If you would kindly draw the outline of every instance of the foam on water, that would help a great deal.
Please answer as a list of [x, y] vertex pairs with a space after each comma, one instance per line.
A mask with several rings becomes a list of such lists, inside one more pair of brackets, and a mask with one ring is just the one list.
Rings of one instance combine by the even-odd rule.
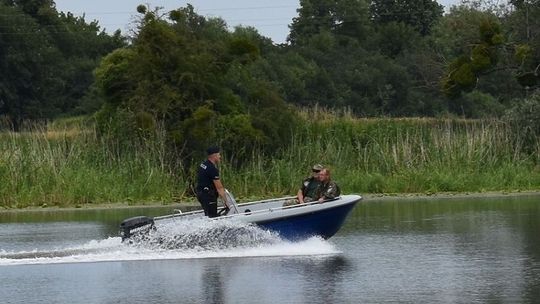
[[285, 256], [330, 255], [340, 253], [333, 245], [321, 238], [315, 237], [299, 242], [291, 242], [280, 239], [278, 235], [249, 224], [231, 221], [209, 221], [202, 219], [196, 219], [189, 221], [181, 221], [160, 225], [159, 229], [153, 230], [146, 234], [136, 234], [129, 241], [122, 242], [120, 237], [112, 237], [102, 240], [93, 240], [80, 246], [61, 248], [56, 248], [52, 250], [37, 250], [13, 252], [0, 251], [0, 266], [11, 265], [96, 262], [148, 260], [183, 259], [254, 257]]

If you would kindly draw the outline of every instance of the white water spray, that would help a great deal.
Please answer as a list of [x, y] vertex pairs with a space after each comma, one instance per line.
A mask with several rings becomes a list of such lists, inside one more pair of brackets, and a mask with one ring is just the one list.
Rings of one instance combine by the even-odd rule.
[[218, 258], [290, 256], [330, 255], [340, 253], [334, 246], [321, 238], [315, 237], [299, 242], [292, 242], [283, 240], [276, 234], [260, 228], [254, 225], [231, 221], [207, 221], [203, 219], [195, 219], [188, 221], [176, 221], [163, 225], [147, 234], [135, 235], [128, 241], [122, 242], [120, 237], [112, 237], [102, 240], [93, 240], [80, 246], [61, 248], [55, 248], [51, 250], [36, 250], [12, 252], [0, 251], [0, 266], [11, 265], [69, 263], [150, 260]]

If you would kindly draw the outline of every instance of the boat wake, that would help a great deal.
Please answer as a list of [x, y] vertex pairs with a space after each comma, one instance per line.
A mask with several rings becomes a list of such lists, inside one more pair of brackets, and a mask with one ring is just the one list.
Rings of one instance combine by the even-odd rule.
[[0, 249], [0, 266], [13, 265], [97, 262], [150, 260], [183, 259], [219, 258], [289, 256], [333, 255], [339, 253], [333, 245], [318, 237], [314, 237], [300, 242], [292, 242], [283, 240], [277, 235], [253, 225], [231, 221], [208, 221], [203, 219], [199, 220], [172, 222], [159, 226], [159, 229], [152, 230], [145, 234], [135, 234], [128, 240], [122, 242], [120, 237], [111, 237], [101, 240], [93, 240], [82, 245], [48, 250], [39, 250], [8, 252]]
[[165, 224], [161, 224], [158, 229], [151, 229], [151, 230], [133, 234], [126, 242], [132, 246], [146, 248], [170, 250], [195, 250], [199, 251], [220, 250], [231, 248], [241, 248], [274, 244], [279, 243], [281, 240], [277, 234], [260, 228], [252, 224], [248, 224], [235, 221], [209, 221], [203, 217], [190, 220], [174, 221]]

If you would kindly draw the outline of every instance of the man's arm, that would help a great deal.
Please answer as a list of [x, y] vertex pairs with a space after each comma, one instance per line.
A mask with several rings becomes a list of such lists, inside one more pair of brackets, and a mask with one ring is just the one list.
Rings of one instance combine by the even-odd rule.
[[299, 189], [298, 193], [297, 194], [297, 198], [299, 202], [300, 203], [304, 203], [304, 198], [302, 189]]
[[213, 182], [216, 189], [218, 193], [219, 197], [221, 197], [222, 200], [225, 206], [230, 209], [230, 207], [225, 194], [225, 190], [222, 183], [220, 179], [214, 179]]

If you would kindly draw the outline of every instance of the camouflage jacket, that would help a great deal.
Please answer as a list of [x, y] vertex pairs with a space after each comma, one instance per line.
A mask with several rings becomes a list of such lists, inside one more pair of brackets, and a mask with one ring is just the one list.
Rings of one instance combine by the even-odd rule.
[[317, 193], [317, 197], [319, 198], [324, 197], [325, 201], [327, 199], [333, 199], [339, 196], [340, 194], [340, 189], [338, 185], [333, 181], [329, 181], [329, 182], [320, 184]]
[[303, 194], [304, 198], [310, 198], [314, 201], [318, 196], [318, 191], [320, 184], [320, 182], [316, 179], [312, 177], [310, 177], [305, 179], [302, 183], [301, 189]]

